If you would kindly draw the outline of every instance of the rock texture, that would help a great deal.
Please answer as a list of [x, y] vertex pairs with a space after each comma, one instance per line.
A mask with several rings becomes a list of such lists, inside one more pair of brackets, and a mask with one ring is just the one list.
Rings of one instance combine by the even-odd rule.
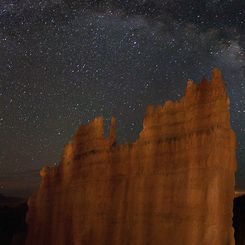
[[42, 181], [38, 191], [29, 200], [29, 209], [27, 220], [29, 230], [26, 245], [34, 245], [71, 245], [164, 245], [234, 245], [234, 237], [232, 225], [232, 212], [234, 193], [234, 173], [236, 169], [236, 140], [230, 124], [229, 103], [221, 73], [218, 69], [213, 69], [211, 82], [204, 80], [198, 85], [188, 80], [186, 95], [178, 102], [167, 101], [163, 106], [148, 106], [144, 120], [143, 129], [137, 141], [131, 144], [116, 145], [115, 118], [111, 120], [110, 132], [108, 137], [104, 137], [103, 118], [97, 118], [87, 125], [83, 125], [79, 128], [71, 142], [66, 146], [59, 167], [46, 167], [41, 170]]

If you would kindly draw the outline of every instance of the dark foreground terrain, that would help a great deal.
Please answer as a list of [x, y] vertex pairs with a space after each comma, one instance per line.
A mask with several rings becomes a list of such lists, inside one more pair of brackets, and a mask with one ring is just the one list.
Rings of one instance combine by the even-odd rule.
[[[22, 199], [9, 197], [6, 197], [0, 194], [0, 245], [23, 245], [24, 243], [27, 230], [27, 227], [25, 223], [25, 217], [27, 210], [26, 200]], [[245, 245], [245, 195], [235, 198], [234, 203], [234, 219], [233, 217], [235, 232], [236, 245]]]
[[0, 244], [3, 245], [20, 245], [24, 244], [25, 237], [27, 229], [25, 222], [25, 216], [27, 211], [27, 207], [26, 200], [18, 198], [10, 197], [6, 197], [0, 194]]
[[234, 212], [233, 225], [235, 229], [235, 233], [236, 245], [245, 245], [245, 195], [235, 198], [234, 203]]

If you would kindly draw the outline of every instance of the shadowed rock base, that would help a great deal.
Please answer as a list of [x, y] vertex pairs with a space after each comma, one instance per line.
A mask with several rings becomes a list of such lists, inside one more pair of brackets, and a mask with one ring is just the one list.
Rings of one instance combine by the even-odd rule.
[[27, 219], [29, 229], [26, 245], [71, 245], [164, 245], [234, 245], [234, 237], [232, 223], [232, 210], [234, 194], [234, 175], [236, 168], [236, 139], [230, 125], [229, 102], [221, 74], [218, 69], [214, 69], [211, 81], [204, 80], [198, 85], [188, 80], [186, 95], [178, 102], [167, 101], [163, 106], [148, 106], [144, 120], [143, 129], [135, 143], [118, 145], [115, 141], [115, 118], [112, 119], [108, 138], [104, 138], [103, 118], [97, 118], [88, 125], [82, 125], [77, 131], [71, 142], [66, 146], [59, 167], [44, 167], [41, 172], [42, 180], [38, 191], [29, 200], [29, 209]]

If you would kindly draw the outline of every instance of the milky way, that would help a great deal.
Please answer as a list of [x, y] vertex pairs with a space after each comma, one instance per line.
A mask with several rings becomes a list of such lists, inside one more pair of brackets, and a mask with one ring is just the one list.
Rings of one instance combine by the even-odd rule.
[[111, 116], [114, 115], [117, 119], [118, 142], [132, 142], [137, 138], [142, 126], [143, 115], [148, 104], [160, 104], [169, 99], [176, 100], [183, 95], [187, 79], [192, 78], [198, 83], [205, 74], [209, 77], [212, 67], [218, 67], [222, 69], [231, 101], [232, 124], [238, 139], [238, 156], [239, 170], [237, 176], [237, 188], [245, 188], [245, 59], [244, 55], [245, 41], [245, 4], [243, 0], [237, 1], [228, 0], [204, 1], [162, 0], [142, 1], [115, 1], [21, 0], [8, 0], [0, 2], [0, 192], [17, 195], [25, 195], [31, 193], [39, 181], [38, 172], [43, 165], [58, 164], [63, 148], [81, 123], [86, 123], [97, 116], [104, 116], [107, 128]]

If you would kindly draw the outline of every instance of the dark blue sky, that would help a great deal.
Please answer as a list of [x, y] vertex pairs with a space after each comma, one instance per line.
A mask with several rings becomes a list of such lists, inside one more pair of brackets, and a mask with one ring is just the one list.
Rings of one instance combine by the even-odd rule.
[[228, 0], [204, 1], [163, 0], [127, 1], [118, 0], [106, 1], [28, 0], [8, 0], [0, 2], [0, 192], [13, 195], [25, 195], [31, 193], [39, 181], [38, 172], [43, 165], [58, 163], [64, 146], [81, 123], [85, 123], [97, 116], [103, 115], [107, 123], [113, 114], [118, 120], [118, 142], [132, 141], [136, 139], [141, 128], [145, 107], [149, 104], [160, 104], [169, 99], [175, 100], [183, 95], [187, 79], [192, 78], [198, 83], [204, 75], [209, 75], [214, 66], [222, 69], [231, 101], [232, 124], [238, 139], [238, 156], [239, 168], [237, 176], [237, 188], [245, 188], [245, 59], [244, 55], [245, 41], [245, 2]]

